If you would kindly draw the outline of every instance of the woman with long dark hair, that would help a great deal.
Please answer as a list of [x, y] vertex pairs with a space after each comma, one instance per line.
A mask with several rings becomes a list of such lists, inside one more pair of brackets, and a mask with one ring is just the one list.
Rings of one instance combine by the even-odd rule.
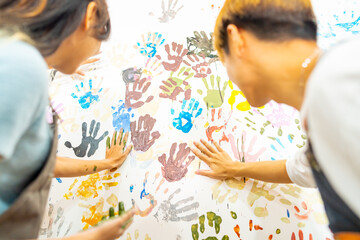
[[[51, 67], [68, 74], [74, 73], [81, 63], [98, 52], [102, 41], [109, 37], [111, 27], [106, 0], [0, 0], [0, 239], [28, 239], [37, 238], [47, 201], [51, 181], [52, 177], [75, 177], [121, 166], [131, 150], [131, 146], [125, 147], [128, 134], [121, 131], [117, 138], [115, 132], [110, 144], [107, 148], [105, 160], [84, 161], [66, 158], [56, 157], [57, 141], [56, 113], [54, 119], [55, 126], [51, 129], [46, 120], [46, 109], [49, 101], [47, 68]], [[65, 239], [115, 239], [122, 235], [131, 222], [135, 209], [120, 217], [101, 226]]]

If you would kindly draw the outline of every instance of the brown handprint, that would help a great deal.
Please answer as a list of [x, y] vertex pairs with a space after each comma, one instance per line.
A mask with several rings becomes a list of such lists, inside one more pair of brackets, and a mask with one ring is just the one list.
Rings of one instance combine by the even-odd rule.
[[[173, 42], [172, 45], [172, 52], [170, 52], [170, 46], [169, 44], [165, 45], [165, 49], [168, 55], [167, 59], [168, 57], [169, 62], [167, 62], [163, 61], [162, 64], [164, 66], [165, 70], [175, 72], [179, 69], [184, 57], [188, 52], [188, 50], [187, 49], [183, 47], [183, 45]], [[161, 60], [161, 56], [159, 55], [155, 56], [160, 60]]]
[[[166, 154], [164, 154], [158, 158], [159, 162], [163, 165], [162, 168], [162, 174], [165, 179], [170, 182], [173, 182], [181, 180], [185, 176], [188, 171], [187, 167], [188, 167], [195, 158], [195, 156], [188, 156], [190, 154], [190, 148], [186, 146], [188, 145], [185, 143], [181, 143], [175, 159], [174, 160], [174, 155], [177, 148], [177, 143], [173, 143], [170, 150], [170, 155], [167, 161], [166, 160]], [[186, 163], [185, 161], [188, 157], [188, 161]]]
[[196, 78], [206, 78], [212, 72], [209, 66], [209, 63], [205, 61], [205, 57], [203, 55], [202, 58], [203, 62], [201, 62], [201, 60], [197, 55], [193, 54], [194, 55], [188, 55], [187, 57], [189, 61], [184, 60], [183, 62], [187, 65], [191, 67], [197, 73], [193, 76]]
[[[126, 85], [126, 91], [125, 104], [127, 108], [131, 108], [136, 109], [141, 107], [146, 103], [147, 103], [151, 102], [154, 98], [154, 96], [149, 96], [146, 100], [145, 102], [140, 100], [145, 92], [147, 91], [151, 84], [146, 78], [141, 78], [143, 79], [137, 79], [133, 85], [133, 90], [129, 90], [129, 84]], [[133, 104], [132, 100], [134, 100]]]
[[[157, 131], [150, 134], [155, 124], [156, 120], [156, 119], [152, 118], [149, 114], [146, 115], [139, 118], [138, 122], [135, 121], [130, 123], [131, 135], [131, 139], [133, 143], [135, 151], [141, 151], [145, 152], [146, 151], [154, 144], [156, 139], [160, 138], [160, 133]], [[151, 135], [152, 139], [150, 141], [150, 137]]]

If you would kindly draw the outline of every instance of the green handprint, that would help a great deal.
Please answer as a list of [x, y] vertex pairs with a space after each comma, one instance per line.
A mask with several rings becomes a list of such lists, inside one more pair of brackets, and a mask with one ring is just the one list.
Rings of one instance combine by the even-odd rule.
[[[220, 226], [222, 222], [222, 218], [215, 213], [213, 212], [207, 212], [206, 215], [206, 217], [208, 221], [208, 225], [215, 228], [215, 233], [218, 234], [219, 234], [220, 230]], [[200, 224], [200, 232], [203, 233], [205, 232], [205, 215], [201, 215], [199, 218], [199, 224], [193, 224], [191, 227], [192, 236], [193, 240], [199, 240], [200, 235], [198, 230]], [[201, 239], [204, 240], [220, 240], [215, 236], [210, 236], [206, 238]], [[226, 235], [225, 234], [222, 238], [222, 240], [229, 240], [229, 237]]]
[[168, 98], [172, 100], [176, 100], [178, 95], [182, 92], [184, 92], [185, 98], [185, 100], [189, 100], [191, 97], [191, 87], [187, 81], [189, 79], [193, 77], [195, 73], [190, 73], [191, 69], [191, 68], [182, 67], [178, 72], [177, 75], [175, 72], [171, 72], [170, 76], [167, 81], [163, 81], [163, 85], [159, 87], [162, 91], [163, 92], [158, 95], [163, 98]]
[[[216, 78], [216, 87], [215, 84], [215, 76], [211, 74], [210, 79], [211, 88], [210, 90], [209, 85], [206, 78], [202, 79], [207, 90], [207, 95], [203, 98], [208, 108], [218, 108], [222, 106], [224, 102], [224, 99], [225, 91], [228, 85], [228, 81], [224, 82], [222, 90], [220, 90], [220, 85], [221, 79], [218, 75]], [[202, 94], [202, 90], [198, 90], [199, 93]]]
[[207, 35], [206, 32], [202, 31], [199, 33], [198, 31], [194, 31], [194, 37], [187, 37], [187, 42], [189, 53], [188, 52], [189, 55], [194, 54], [196, 55], [205, 57], [218, 59], [218, 57], [213, 46], [213, 39], [214, 41], [213, 33], [210, 33], [210, 39]]

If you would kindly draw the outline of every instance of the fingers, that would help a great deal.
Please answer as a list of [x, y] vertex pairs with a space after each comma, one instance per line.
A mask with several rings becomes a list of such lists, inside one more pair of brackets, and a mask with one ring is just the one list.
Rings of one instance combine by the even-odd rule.
[[121, 147], [122, 143], [123, 133], [124, 132], [122, 128], [120, 129], [120, 133], [117, 140], [118, 143]]
[[214, 141], [213, 143], [218, 151], [220, 152], [224, 152], [224, 151], [218, 143]]
[[130, 147], [129, 145], [126, 149], [124, 153], [125, 157], [129, 156], [128, 155], [132, 150], [133, 146], [131, 145]]
[[217, 176], [216, 175], [213, 171], [209, 170], [198, 170], [194, 173], [198, 175], [207, 177], [215, 179], [222, 179]]
[[194, 144], [201, 152], [210, 157], [212, 153], [205, 147], [203, 147], [205, 146], [196, 142], [194, 142]]
[[199, 151], [199, 150], [191, 148], [191, 150], [194, 154], [196, 156], [201, 160], [204, 161], [208, 166], [210, 163], [210, 159], [204, 154]]
[[116, 137], [117, 133], [115, 130], [114, 132], [110, 142], [109, 148], [110, 148], [114, 145], [116, 144]]
[[119, 145], [124, 148], [125, 147], [128, 140], [129, 132], [126, 132], [123, 139], [122, 140], [121, 144]]
[[131, 210], [123, 215], [123, 216], [118, 219], [117, 219], [113, 221], [117, 221], [117, 226], [120, 228], [125, 229], [126, 227], [127, 222], [132, 219], [136, 212], [136, 211], [137, 210], [133, 209]]
[[203, 140], [202, 138], [200, 141], [211, 153], [216, 153], [217, 152], [208, 142]]

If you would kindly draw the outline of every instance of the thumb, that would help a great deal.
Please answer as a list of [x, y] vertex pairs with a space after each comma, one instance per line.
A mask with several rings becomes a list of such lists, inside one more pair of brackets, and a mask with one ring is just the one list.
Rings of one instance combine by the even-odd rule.
[[208, 178], [218, 179], [216, 175], [213, 171], [209, 170], [198, 170], [194, 173], [201, 176], [210, 177]]

